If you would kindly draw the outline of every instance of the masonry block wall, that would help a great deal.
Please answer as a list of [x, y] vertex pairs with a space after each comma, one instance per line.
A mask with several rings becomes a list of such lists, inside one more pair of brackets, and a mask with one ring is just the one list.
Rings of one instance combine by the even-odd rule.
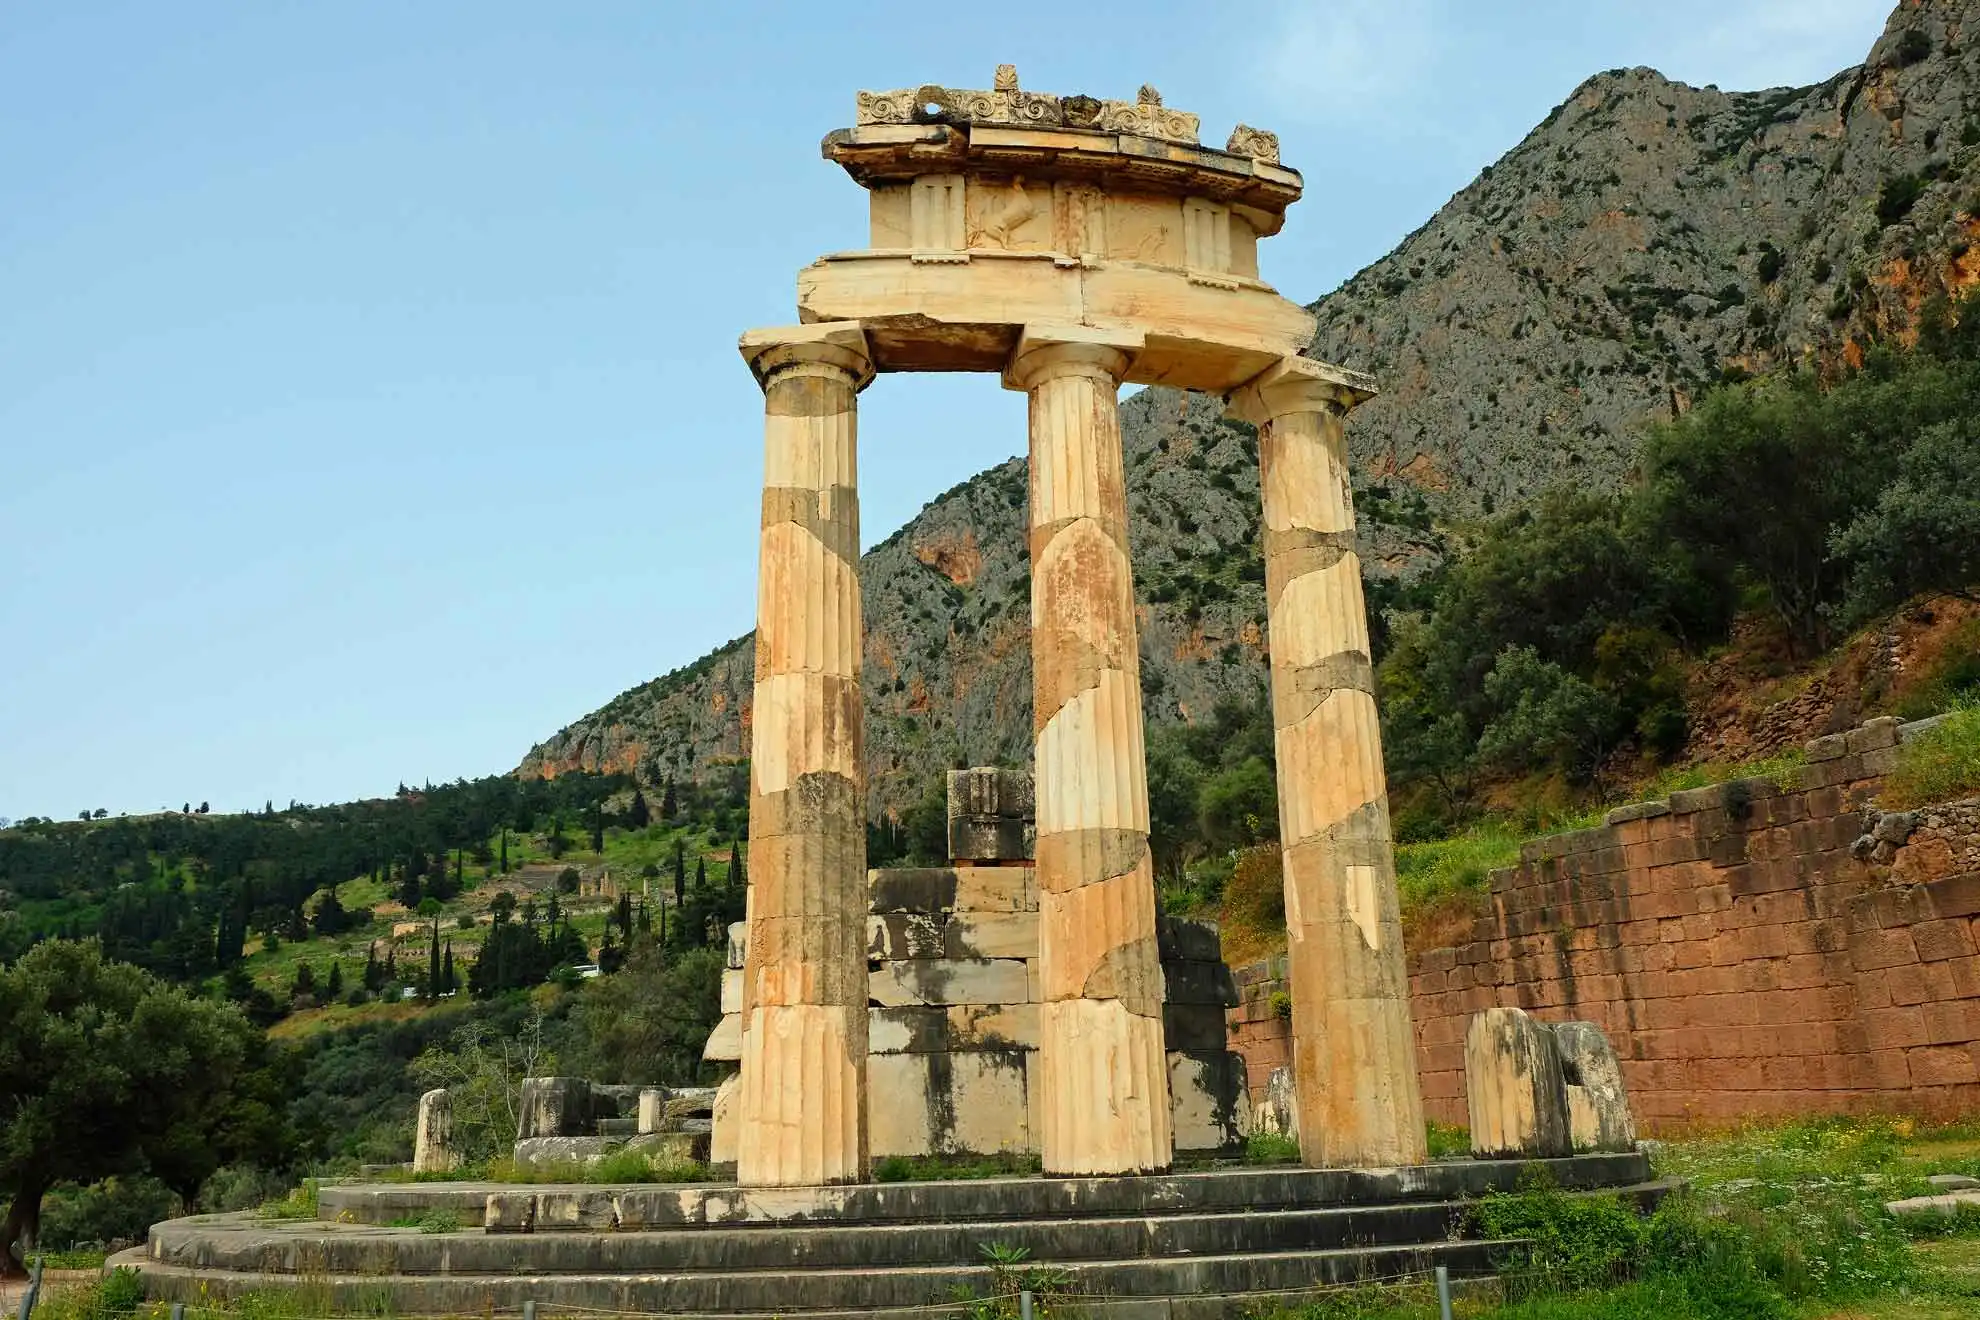
[[[1426, 1112], [1439, 1122], [1464, 1123], [1463, 1036], [1472, 1013], [1496, 1005], [1520, 1006], [1550, 1021], [1585, 1019], [1601, 1025], [1617, 1049], [1639, 1124], [1650, 1130], [1774, 1114], [1889, 1110], [1943, 1117], [1980, 1107], [1980, 800], [1897, 814], [1880, 812], [1872, 801], [1902, 736], [1897, 720], [1885, 719], [1808, 744], [1809, 763], [1781, 778], [1736, 781], [1616, 809], [1601, 827], [1529, 842], [1518, 866], [1493, 874], [1488, 908], [1456, 946], [1411, 951], [1412, 1004]], [[1272, 1070], [1285, 1062], [1277, 967], [1264, 963], [1237, 973], [1242, 1003], [1228, 1015], [1231, 1047], [1245, 1054], [1254, 1106], [1265, 1105]]]

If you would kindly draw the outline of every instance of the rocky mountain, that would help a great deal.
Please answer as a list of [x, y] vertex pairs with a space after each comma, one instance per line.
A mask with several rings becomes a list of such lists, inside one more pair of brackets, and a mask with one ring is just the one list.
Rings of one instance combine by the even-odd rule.
[[[1644, 425], [1681, 409], [1712, 383], [1800, 363], [1831, 370], [1882, 338], [1907, 339], [1928, 300], [1980, 283], [1980, 278], [1980, 0], [1905, 0], [1863, 63], [1814, 86], [1742, 93], [1675, 84], [1649, 69], [1612, 70], [1586, 80], [1545, 121], [1392, 252], [1316, 303], [1315, 356], [1375, 373], [1385, 392], [1357, 412], [1350, 427], [1371, 595], [1435, 562], [1450, 532], [1562, 481], [1603, 488], [1629, 479]], [[1024, 463], [1014, 459], [951, 490], [863, 559], [871, 808], [898, 811], [955, 763], [1023, 763], [1029, 756], [1030, 693]], [[1207, 399], [1152, 388], [1122, 402], [1148, 716], [1155, 723], [1198, 718], [1223, 699], [1263, 701], [1265, 642], [1255, 437]], [[650, 780], [694, 778], [746, 754], [754, 650], [745, 636], [685, 668], [632, 689], [533, 748], [517, 773], [542, 776], [577, 767], [633, 771]]]

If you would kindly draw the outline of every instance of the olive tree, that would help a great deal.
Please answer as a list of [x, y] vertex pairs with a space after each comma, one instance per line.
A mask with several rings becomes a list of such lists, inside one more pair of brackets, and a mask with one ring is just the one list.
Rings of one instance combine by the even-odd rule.
[[233, 1088], [255, 1059], [260, 1036], [232, 1005], [198, 999], [134, 966], [107, 961], [98, 942], [41, 942], [0, 973], [0, 1187], [11, 1197], [0, 1231], [0, 1272], [18, 1272], [38, 1232], [43, 1196], [58, 1181], [86, 1183], [144, 1168], [177, 1189], [193, 1188], [215, 1167], [230, 1139], [225, 1126], [239, 1118]]

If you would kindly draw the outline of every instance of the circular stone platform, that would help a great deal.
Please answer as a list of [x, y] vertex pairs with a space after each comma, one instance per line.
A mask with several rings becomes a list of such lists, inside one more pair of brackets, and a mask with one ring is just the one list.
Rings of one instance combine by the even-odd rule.
[[[255, 1291], [309, 1288], [317, 1305], [408, 1314], [485, 1314], [523, 1306], [725, 1316], [868, 1314], [993, 1292], [984, 1247], [1024, 1248], [1026, 1266], [1053, 1270], [1092, 1315], [1190, 1318], [1237, 1313], [1248, 1296], [1418, 1273], [1444, 1263], [1457, 1278], [1489, 1274], [1519, 1243], [1475, 1238], [1468, 1202], [1487, 1192], [1510, 1189], [1537, 1164], [1569, 1191], [1616, 1190], [1652, 1206], [1671, 1185], [1651, 1180], [1647, 1157], [1635, 1152], [1527, 1162], [1455, 1160], [1389, 1170], [1236, 1169], [1142, 1177], [1000, 1179], [780, 1189], [711, 1185], [540, 1185], [449, 1183], [325, 1186], [316, 1221], [261, 1221], [247, 1214], [200, 1216], [157, 1224], [146, 1244], [111, 1261], [140, 1268], [152, 1300], [232, 1297]], [[385, 1225], [444, 1210], [481, 1226], [453, 1233]]]

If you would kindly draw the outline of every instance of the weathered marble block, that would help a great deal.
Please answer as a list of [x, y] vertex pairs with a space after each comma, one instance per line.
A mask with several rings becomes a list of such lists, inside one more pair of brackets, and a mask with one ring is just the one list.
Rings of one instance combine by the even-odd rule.
[[875, 1054], [868, 1057], [868, 1112], [872, 1149], [890, 1154], [910, 1156], [980, 1154], [1034, 1149], [1025, 1052], [1014, 1050], [974, 1050], [940, 1054]]
[[447, 1089], [439, 1088], [423, 1093], [417, 1111], [412, 1169], [414, 1173], [445, 1173], [457, 1167], [459, 1160], [452, 1142], [451, 1100]]
[[1203, 1154], [1225, 1152], [1242, 1143], [1250, 1131], [1245, 1066], [1241, 1056], [1216, 1048], [1202, 1051], [1170, 1051], [1168, 1056], [1174, 1142], [1177, 1153]]
[[545, 1077], [525, 1079], [522, 1087], [518, 1133], [518, 1141], [540, 1138], [583, 1136], [589, 1134], [592, 1118], [592, 1100], [590, 1082], [581, 1078]]
[[1025, 1003], [1030, 999], [1029, 976], [1026, 961], [1014, 959], [978, 960], [929, 959], [886, 962], [870, 973], [870, 1000], [880, 1006]]
[[1561, 1065], [1552, 1029], [1517, 1008], [1502, 1007], [1483, 1010], [1472, 1017], [1465, 1038], [1465, 1069], [1472, 1151], [1478, 1158], [1553, 1158], [1572, 1153], [1572, 1137]]
[[1619, 1060], [1605, 1034], [1593, 1023], [1580, 1021], [1555, 1024], [1551, 1027], [1562, 1070], [1572, 1145], [1575, 1151], [1628, 1152], [1635, 1148], [1636, 1132], [1626, 1096]]

